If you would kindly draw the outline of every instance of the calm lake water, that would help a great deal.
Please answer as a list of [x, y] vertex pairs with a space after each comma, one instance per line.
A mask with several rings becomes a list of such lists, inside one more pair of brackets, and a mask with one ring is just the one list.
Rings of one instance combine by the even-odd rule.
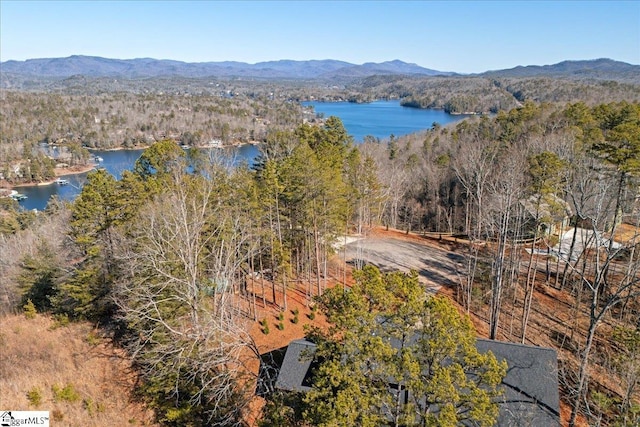
[[362, 142], [365, 136], [370, 135], [380, 139], [388, 139], [390, 135], [399, 136], [405, 135], [431, 128], [434, 122], [443, 126], [466, 118], [466, 116], [458, 115], [451, 115], [441, 110], [421, 109], [401, 106], [399, 100], [393, 101], [377, 101], [369, 103], [331, 102], [303, 102], [304, 106], [313, 106], [316, 113], [321, 113], [325, 117], [336, 116], [341, 119], [348, 133], [353, 136], [356, 142]]
[[[398, 101], [377, 101], [371, 103], [361, 104], [345, 102], [324, 103], [320, 102], [306, 102], [302, 105], [312, 105], [316, 113], [321, 113], [325, 117], [336, 116], [341, 119], [348, 133], [353, 136], [355, 142], [362, 142], [367, 134], [383, 140], [391, 136], [401, 136], [430, 128], [434, 122], [444, 125], [464, 119], [464, 116], [448, 114], [441, 110], [431, 110], [402, 107]], [[61, 199], [72, 201], [80, 192], [86, 180], [87, 173], [64, 176], [70, 183], [63, 186], [56, 184], [41, 186], [16, 188], [21, 193], [29, 197], [19, 203], [26, 209], [34, 209], [43, 210], [51, 196], [58, 195]], [[132, 169], [143, 150], [121, 150], [119, 151], [91, 151], [104, 160], [99, 164], [118, 179], [124, 171]], [[245, 145], [236, 149], [236, 158], [240, 161], [246, 160], [251, 164], [259, 153], [259, 148], [253, 145]]]
[[[43, 210], [51, 197], [56, 195], [62, 199], [72, 201], [77, 197], [86, 181], [87, 173], [63, 176], [70, 183], [65, 185], [52, 184], [48, 185], [24, 187], [16, 187], [17, 191], [27, 196], [27, 199], [20, 201], [20, 205], [26, 209], [34, 209]], [[103, 167], [114, 176], [119, 179], [124, 171], [133, 169], [134, 164], [144, 150], [129, 150], [107, 151], [92, 150], [91, 153], [95, 156], [101, 157], [104, 160], [98, 164]], [[245, 160], [250, 163], [256, 158], [259, 153], [258, 147], [251, 145], [244, 145], [237, 148], [235, 154], [237, 161], [241, 162]]]

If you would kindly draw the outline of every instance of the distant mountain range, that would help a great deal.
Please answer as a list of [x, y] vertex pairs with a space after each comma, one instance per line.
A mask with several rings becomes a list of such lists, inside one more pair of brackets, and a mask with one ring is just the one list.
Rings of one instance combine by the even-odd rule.
[[252, 64], [231, 61], [221, 62], [190, 63], [170, 60], [160, 60], [148, 58], [119, 60], [99, 57], [74, 55], [66, 58], [55, 58], [33, 59], [22, 61], [8, 61], [0, 63], [0, 72], [39, 77], [51, 77], [64, 78], [76, 75], [95, 77], [137, 78], [175, 76], [196, 78], [205, 77], [239, 77], [301, 79], [330, 79], [336, 76], [351, 77], [363, 77], [380, 74], [431, 75], [440, 75], [451, 74], [425, 68], [397, 60], [380, 63], [369, 63], [358, 65], [336, 60], [318, 60], [300, 61], [286, 60], [263, 62]]
[[518, 66], [514, 68], [482, 73], [485, 76], [508, 77], [534, 77], [538, 76], [559, 77], [575, 77], [598, 78], [605, 78], [609, 76], [613, 79], [617, 77], [635, 77], [636, 81], [640, 76], [640, 65], [634, 65], [623, 62], [602, 58], [603, 59], [572, 61], [564, 61], [556, 64], [540, 66], [535, 65], [523, 66]]
[[[458, 75], [456, 73], [439, 71], [396, 60], [379, 63], [367, 63], [359, 65], [337, 60], [316, 60], [300, 61], [286, 60], [262, 62], [251, 64], [231, 61], [194, 63], [146, 58], [121, 60], [90, 56], [75, 55], [65, 58], [49, 58], [20, 61], [12, 60], [0, 63], [0, 73], [5, 75], [14, 75], [47, 78], [66, 78], [74, 76], [128, 78], [126, 79], [176, 76], [191, 78], [214, 77], [228, 78], [232, 77], [274, 79], [301, 79], [344, 80], [355, 79], [377, 75], [446, 76]], [[488, 71], [474, 76], [499, 77], [533, 77], [537, 76], [636, 80], [640, 74], [640, 65], [634, 65], [609, 59], [597, 59], [581, 61], [565, 61], [557, 64], [540, 66], [535, 65], [521, 66], [506, 70]]]

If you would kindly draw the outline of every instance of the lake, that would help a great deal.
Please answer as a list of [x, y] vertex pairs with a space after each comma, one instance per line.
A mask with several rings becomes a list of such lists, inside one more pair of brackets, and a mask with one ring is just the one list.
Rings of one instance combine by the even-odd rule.
[[[391, 135], [400, 136], [431, 128], [434, 122], [443, 126], [450, 123], [462, 120], [465, 116], [448, 114], [442, 110], [431, 110], [406, 107], [401, 106], [399, 101], [377, 101], [363, 104], [345, 102], [306, 102], [302, 105], [313, 106], [316, 113], [320, 113], [325, 117], [336, 116], [341, 119], [348, 133], [353, 136], [355, 142], [362, 142], [367, 134], [383, 140]], [[71, 175], [63, 177], [69, 181], [68, 185], [53, 184], [44, 186], [22, 187], [16, 189], [21, 193], [29, 197], [19, 203], [26, 209], [44, 210], [50, 197], [57, 194], [61, 199], [72, 201], [79, 193], [86, 180], [87, 173], [83, 174]], [[143, 150], [96, 151], [91, 152], [104, 160], [99, 164], [118, 179], [125, 170], [131, 170]], [[235, 149], [237, 160], [252, 163], [259, 153], [259, 148], [253, 145], [244, 145]]]
[[343, 123], [348, 133], [354, 137], [355, 142], [362, 142], [365, 136], [370, 135], [380, 139], [386, 139], [393, 135], [397, 137], [414, 133], [431, 128], [434, 122], [443, 126], [447, 124], [459, 121], [467, 117], [462, 115], [450, 115], [443, 110], [421, 109], [401, 106], [398, 100], [390, 101], [377, 101], [369, 103], [335, 102], [305, 102], [301, 105], [312, 106], [316, 113], [322, 114], [325, 118], [331, 116], [339, 117]]
[[[68, 175], [62, 177], [70, 183], [66, 185], [55, 184], [23, 187], [16, 187], [16, 191], [27, 196], [28, 198], [19, 202], [22, 207], [29, 210], [34, 209], [43, 210], [51, 197], [55, 195], [64, 200], [72, 201], [77, 197], [86, 181], [88, 171], [87, 173]], [[123, 150], [109, 151], [91, 150], [92, 155], [101, 157], [102, 161], [97, 165], [103, 167], [114, 176], [119, 179], [124, 171], [133, 169], [135, 162], [140, 156], [143, 150]], [[235, 154], [237, 161], [245, 161], [252, 163], [259, 153], [259, 149], [254, 145], [244, 145], [239, 147], [235, 148]], [[217, 148], [211, 150], [222, 150]]]

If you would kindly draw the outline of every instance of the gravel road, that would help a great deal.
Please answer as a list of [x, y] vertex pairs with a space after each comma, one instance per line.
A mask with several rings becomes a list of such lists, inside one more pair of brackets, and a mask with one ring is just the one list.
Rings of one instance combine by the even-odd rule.
[[347, 263], [358, 267], [364, 264], [376, 265], [382, 271], [400, 270], [407, 272], [411, 270], [418, 270], [420, 282], [425, 284], [430, 291], [435, 293], [442, 285], [455, 286], [459, 281], [456, 271], [463, 270], [464, 257], [455, 253], [439, 248], [413, 241], [409, 241], [387, 237], [369, 237], [351, 241], [344, 246], [342, 254]]

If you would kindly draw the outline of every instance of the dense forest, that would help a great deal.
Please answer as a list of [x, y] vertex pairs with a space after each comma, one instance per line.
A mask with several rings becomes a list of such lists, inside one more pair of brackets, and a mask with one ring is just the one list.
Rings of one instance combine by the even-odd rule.
[[324, 100], [345, 99], [360, 102], [365, 102], [382, 98], [391, 98], [400, 99], [403, 105], [424, 108], [443, 109], [451, 114], [473, 113], [477, 114], [507, 111], [522, 105], [526, 101], [561, 103], [581, 101], [589, 104], [622, 101], [636, 102], [640, 100], [640, 89], [637, 81], [617, 81], [581, 79], [581, 80], [544, 77], [515, 78], [502, 76], [446, 77], [442, 76], [429, 78], [392, 76], [372, 76], [347, 86], [342, 90], [324, 93]]
[[[370, 78], [368, 90], [298, 87], [288, 95], [242, 91], [209, 95], [112, 93], [96, 95], [69, 95], [3, 91], [1, 107], [3, 176], [14, 180], [9, 163], [29, 159], [31, 180], [44, 179], [53, 166], [37, 147], [44, 142], [67, 147], [71, 162], [82, 163], [88, 148], [149, 146], [131, 171], [118, 180], [104, 171], [91, 172], [81, 194], [72, 204], [52, 200], [44, 213], [23, 212], [8, 197], [0, 201], [1, 313], [20, 311], [50, 313], [60, 319], [99, 322], [130, 355], [141, 378], [141, 392], [156, 411], [159, 422], [169, 425], [238, 425], [244, 421], [255, 379], [247, 378], [246, 359], [259, 357], [248, 327], [257, 320], [256, 299], [287, 310], [287, 292], [294, 283], [303, 283], [309, 304], [316, 303], [337, 327], [337, 340], [347, 335], [350, 314], [338, 311], [345, 304], [331, 290], [333, 243], [347, 232], [365, 235], [375, 226], [456, 238], [460, 281], [450, 291], [462, 312], [484, 319], [491, 339], [556, 347], [558, 351], [562, 399], [573, 408], [569, 424], [577, 425], [579, 417], [594, 425], [634, 425], [640, 415], [638, 384], [640, 377], [640, 263], [637, 252], [640, 234], [640, 109], [637, 86], [620, 83], [470, 79], [455, 93], [456, 80]], [[423, 133], [354, 145], [339, 119], [308, 120], [296, 100], [311, 97], [359, 100], [393, 97], [415, 105], [496, 114], [478, 116], [449, 127], [434, 126]], [[188, 158], [179, 143], [201, 145], [212, 139], [234, 142], [260, 141], [261, 156], [254, 167], [234, 167], [222, 156], [194, 149]], [[301, 419], [286, 419], [282, 425], [311, 425], [340, 422], [321, 404], [327, 400], [321, 386], [298, 406]], [[565, 319], [557, 312], [551, 328], [538, 322], [545, 308], [540, 289], [566, 304]], [[383, 280], [367, 269], [368, 279], [359, 281], [363, 293], [392, 291], [366, 287]], [[388, 285], [404, 283], [403, 292], [417, 292], [405, 278], [383, 276]], [[247, 278], [261, 277], [262, 293], [247, 292]], [[476, 421], [491, 426], [495, 409], [488, 405]], [[423, 309], [451, 315], [434, 300]], [[560, 237], [569, 233], [573, 237], [561, 245]]]

